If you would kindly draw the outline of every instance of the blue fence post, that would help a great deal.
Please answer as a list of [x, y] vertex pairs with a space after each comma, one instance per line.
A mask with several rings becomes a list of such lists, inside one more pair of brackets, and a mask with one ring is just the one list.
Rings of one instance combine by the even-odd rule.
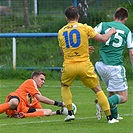
[[79, 5], [78, 4], [77, 0], [73, 0], [73, 5], [75, 6]]

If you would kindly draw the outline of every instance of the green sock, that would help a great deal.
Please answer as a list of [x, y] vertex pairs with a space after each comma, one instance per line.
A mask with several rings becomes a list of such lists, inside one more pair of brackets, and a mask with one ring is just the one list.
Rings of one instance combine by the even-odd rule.
[[118, 115], [118, 109], [116, 104], [115, 106], [111, 108], [111, 114], [113, 118], [117, 119]]
[[117, 94], [115, 94], [110, 97], [108, 97], [108, 99], [110, 106], [112, 106], [120, 103], [121, 99], [121, 97]]
[[117, 94], [116, 94], [112, 95], [112, 96], [108, 98], [109, 104], [110, 104], [111, 112], [112, 117], [116, 119], [118, 116], [118, 109], [116, 104], [119, 104], [121, 100], [121, 97]]

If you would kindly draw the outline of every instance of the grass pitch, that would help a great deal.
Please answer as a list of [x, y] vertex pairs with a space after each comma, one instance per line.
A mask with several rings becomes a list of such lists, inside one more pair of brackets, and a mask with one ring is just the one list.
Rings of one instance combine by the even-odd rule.
[[[132, 133], [133, 131], [133, 104], [132, 93], [133, 85], [132, 81], [128, 81], [129, 87], [129, 96], [128, 101], [124, 104], [118, 105], [119, 114], [124, 118], [122, 121], [121, 119], [119, 123], [112, 124], [108, 124], [105, 117], [104, 112], [103, 114], [103, 118], [99, 121], [96, 119], [95, 114], [95, 106], [94, 102], [95, 96], [91, 90], [83, 86], [81, 82], [77, 80], [76, 80], [71, 88], [71, 89], [73, 96], [73, 101], [77, 106], [77, 114], [75, 115], [76, 119], [74, 121], [68, 122], [64, 122], [65, 115], [58, 115], [47, 117], [43, 117], [25, 118], [21, 119], [15, 118], [10, 118], [6, 117], [6, 114], [1, 114], [0, 117], [0, 132], [3, 133]], [[44, 95], [52, 99], [57, 100], [61, 100], [60, 91], [60, 81], [56, 80], [47, 80], [46, 78], [46, 83], [43, 88], [40, 89], [40, 92]], [[7, 94], [16, 89], [23, 81], [24, 80], [0, 80], [0, 103], [3, 103]], [[47, 105], [41, 104], [45, 108], [50, 108], [54, 111], [60, 108], [58, 107]], [[104, 84], [103, 84], [101, 80], [101, 85], [105, 93], [107, 94]]]

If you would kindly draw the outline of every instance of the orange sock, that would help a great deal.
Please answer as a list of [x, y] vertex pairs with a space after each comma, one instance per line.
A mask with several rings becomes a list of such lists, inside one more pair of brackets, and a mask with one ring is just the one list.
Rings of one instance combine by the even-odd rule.
[[37, 112], [29, 113], [24, 113], [25, 117], [31, 117], [44, 116], [44, 111], [35, 111]]
[[5, 112], [6, 110], [10, 109], [10, 107], [9, 103], [2, 103], [4, 104], [0, 104], [0, 114]]

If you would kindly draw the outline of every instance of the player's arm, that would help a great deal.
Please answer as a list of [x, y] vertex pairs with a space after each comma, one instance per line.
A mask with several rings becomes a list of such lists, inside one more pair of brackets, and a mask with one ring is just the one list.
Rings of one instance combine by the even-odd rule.
[[63, 106], [63, 102], [59, 102], [54, 100], [52, 100], [46, 97], [39, 94], [36, 94], [34, 95], [38, 101], [46, 104], [58, 106]]
[[112, 28], [109, 30], [110, 31], [105, 34], [99, 34], [99, 33], [92, 39], [94, 39], [100, 42], [106, 42], [111, 36], [111, 35], [116, 33], [116, 29], [114, 28]]
[[132, 66], [133, 69], [133, 43], [131, 30], [128, 34], [127, 39], [127, 47], [129, 50], [129, 55]]
[[93, 46], [89, 46], [88, 48], [89, 50], [89, 54], [92, 54], [94, 51], [94, 47]]
[[129, 49], [129, 53], [130, 59], [132, 66], [133, 69], [133, 49]]
[[61, 54], [64, 55], [64, 54], [61, 44], [62, 44], [60, 38], [61, 35], [62, 37], [62, 34], [60, 30], [59, 29], [58, 35], [58, 39], [60, 50]]
[[64, 55], [62, 48], [61, 46], [60, 48], [61, 54]]

